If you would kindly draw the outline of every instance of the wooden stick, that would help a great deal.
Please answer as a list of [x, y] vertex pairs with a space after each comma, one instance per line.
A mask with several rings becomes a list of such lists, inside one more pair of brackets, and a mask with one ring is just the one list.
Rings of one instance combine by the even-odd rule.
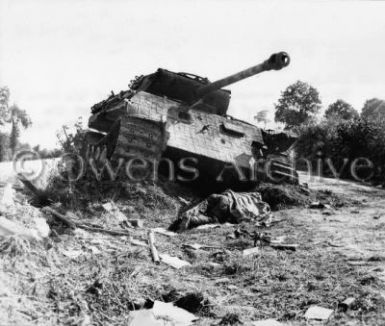
[[35, 197], [39, 200], [39, 205], [44, 207], [49, 205], [52, 204], [52, 199], [42, 190], [38, 188], [30, 181], [26, 179], [23, 175], [19, 173], [17, 176], [18, 178], [28, 190], [32, 192]]
[[298, 247], [298, 244], [277, 244], [271, 243], [270, 246], [275, 249], [282, 250], [287, 250], [296, 251]]
[[77, 225], [76, 226], [76, 222], [72, 221], [67, 217], [60, 213], [50, 207], [47, 206], [42, 209], [43, 212], [49, 213], [55, 217], [56, 219], [65, 224], [69, 227], [73, 229], [75, 229]]
[[155, 246], [155, 239], [153, 230], [149, 230], [148, 233], [148, 240], [153, 260], [156, 263], [154, 264], [158, 264], [160, 263], [160, 259], [158, 253], [158, 252]]
[[108, 234], [120, 236], [126, 236], [130, 237], [132, 235], [128, 232], [127, 232], [116, 230], [112, 230], [99, 227], [95, 226], [91, 226], [83, 224], [78, 223], [76, 226], [79, 228], [90, 231], [95, 232], [107, 233]]
[[54, 208], [48, 207], [44, 207], [42, 210], [53, 215], [56, 219], [65, 224], [72, 229], [79, 228], [94, 232], [98, 232], [105, 233], [113, 235], [122, 236], [131, 236], [131, 233], [118, 230], [113, 230], [107, 229], [97, 226], [91, 225], [91, 226], [74, 221], [53, 209]]

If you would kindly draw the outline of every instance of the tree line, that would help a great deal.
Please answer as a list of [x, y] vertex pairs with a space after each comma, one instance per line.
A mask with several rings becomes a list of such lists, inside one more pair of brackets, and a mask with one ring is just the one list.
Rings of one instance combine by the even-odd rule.
[[[295, 129], [306, 124], [313, 124], [317, 122], [322, 105], [319, 92], [316, 88], [305, 82], [298, 81], [287, 87], [282, 93], [275, 106], [275, 122], [283, 123], [286, 129]], [[360, 114], [353, 106], [342, 99], [338, 99], [334, 102], [330, 104], [324, 112], [323, 119], [332, 120], [350, 120], [360, 118], [373, 121], [385, 120], [385, 100], [373, 98], [365, 102]], [[268, 118], [268, 110], [261, 110], [256, 113], [254, 118], [257, 122], [266, 124], [271, 121]]]
[[25, 149], [29, 150], [31, 149], [39, 153], [42, 158], [49, 157], [53, 157], [60, 153], [56, 150], [41, 149], [39, 145], [31, 148], [30, 144], [20, 142], [20, 130], [29, 128], [32, 124], [31, 118], [24, 109], [21, 109], [16, 103], [10, 104], [10, 91], [8, 87], [0, 87], [0, 161], [11, 160], [13, 156], [17, 151]]
[[[364, 104], [360, 113], [351, 105], [342, 99], [337, 100], [329, 105], [320, 120], [320, 113], [322, 105], [319, 92], [316, 88], [305, 82], [297, 81], [285, 89], [275, 105], [275, 121], [284, 124], [286, 130], [291, 130], [299, 136], [294, 148], [297, 157], [303, 158], [314, 163], [313, 166], [317, 166], [317, 162], [321, 161], [332, 160], [335, 167], [340, 173], [340, 177], [352, 177], [344, 167], [358, 158], [365, 158], [370, 164], [360, 170], [363, 178], [378, 183], [385, 184], [385, 100], [376, 98], [368, 99]], [[327, 175], [333, 172], [328, 165], [324, 165], [322, 172]], [[256, 120], [261, 119], [266, 115], [260, 111], [256, 116]]]

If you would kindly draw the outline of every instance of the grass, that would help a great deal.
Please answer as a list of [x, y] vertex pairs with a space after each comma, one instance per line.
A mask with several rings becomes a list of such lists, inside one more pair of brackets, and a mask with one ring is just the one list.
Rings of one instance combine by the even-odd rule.
[[[296, 224], [294, 211], [286, 210], [273, 213], [284, 221], [267, 230], [274, 236], [286, 235], [293, 242], [300, 244], [300, 248], [294, 252], [276, 250], [264, 246], [256, 256], [242, 257], [242, 250], [253, 245], [253, 240], [246, 237], [235, 239], [229, 237], [236, 227], [224, 225], [219, 228], [205, 230], [193, 229], [173, 237], [156, 234], [156, 243], [159, 252], [177, 256], [190, 262], [193, 266], [179, 271], [163, 264], [155, 265], [147, 248], [131, 246], [127, 238], [82, 231], [64, 232], [41, 243], [32, 243], [13, 254], [6, 252], [1, 253], [0, 277], [12, 280], [9, 291], [21, 303], [10, 309], [4, 320], [42, 325], [83, 325], [89, 319], [93, 325], [127, 325], [130, 310], [149, 307], [154, 300], [178, 299], [189, 293], [200, 293], [205, 300], [205, 309], [197, 313], [199, 320], [196, 325], [231, 324], [239, 320], [243, 322], [271, 318], [296, 325], [306, 325], [303, 316], [308, 307], [315, 304], [338, 311], [328, 325], [376, 325], [384, 319], [385, 301], [378, 292], [384, 288], [375, 278], [368, 277], [340, 255], [327, 249], [327, 245], [313, 242], [315, 230]], [[124, 212], [127, 206], [132, 206], [145, 221], [146, 228], [160, 226], [167, 228], [174, 219], [181, 204], [176, 195], [168, 195], [158, 187], [128, 185], [115, 198], [118, 205]], [[102, 213], [96, 200], [81, 204], [81, 218], [87, 221], [100, 222]], [[354, 309], [344, 312], [337, 310], [338, 303], [348, 297], [358, 298]], [[197, 251], [183, 249], [185, 243], [198, 243], [216, 247]], [[133, 238], [146, 242], [146, 229], [134, 229]], [[194, 199], [191, 195], [180, 191], [179, 195], [189, 199]], [[105, 200], [114, 197], [106, 195]], [[80, 254], [70, 257], [73, 252]], [[251, 229], [251, 224], [244, 227]]]

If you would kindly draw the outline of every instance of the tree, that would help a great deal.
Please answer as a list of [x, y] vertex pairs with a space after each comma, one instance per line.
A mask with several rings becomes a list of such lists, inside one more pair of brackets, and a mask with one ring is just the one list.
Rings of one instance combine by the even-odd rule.
[[305, 82], [297, 81], [298, 82], [288, 86], [282, 93], [277, 105], [275, 103], [275, 121], [285, 123], [286, 128], [292, 128], [296, 126], [300, 126], [301, 124], [310, 122], [314, 120], [321, 107], [321, 102], [318, 90]]
[[24, 128], [25, 129], [29, 127], [32, 123], [30, 118], [26, 112], [25, 110], [21, 110], [18, 106], [14, 104], [9, 109], [9, 119], [7, 119], [7, 122], [11, 123], [10, 143], [10, 147], [12, 152], [12, 154], [14, 154], [18, 145], [19, 141], [20, 131], [20, 127]]
[[262, 123], [263, 122], [266, 129], [266, 127], [267, 123], [271, 121], [268, 118], [268, 110], [264, 109], [257, 112], [257, 113], [254, 117], [254, 118], [258, 123]]
[[374, 98], [373, 98], [366, 101], [363, 108], [361, 112], [361, 117], [368, 120], [376, 121], [385, 120], [385, 101], [380, 99]]
[[10, 106], [9, 103], [10, 93], [9, 88], [5, 87], [0, 87], [0, 125], [11, 124], [11, 131], [9, 137], [4, 133], [0, 139], [0, 155], [0, 159], [4, 159], [6, 151], [6, 147], [10, 149], [12, 154], [14, 154], [19, 143], [20, 127], [27, 128], [31, 125], [31, 121], [28, 115], [25, 110], [21, 110], [18, 106], [14, 104]]
[[0, 87], [0, 125], [4, 125], [6, 119], [9, 114], [9, 102], [10, 92], [8, 88], [6, 87]]
[[359, 115], [357, 111], [348, 103], [340, 99], [338, 99], [338, 100], [328, 106], [328, 108], [325, 112], [325, 118], [329, 119], [344, 120], [351, 120], [359, 117]]

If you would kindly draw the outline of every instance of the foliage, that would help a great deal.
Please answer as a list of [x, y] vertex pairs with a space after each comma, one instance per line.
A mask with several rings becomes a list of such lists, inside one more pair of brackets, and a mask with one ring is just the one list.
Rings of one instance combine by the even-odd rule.
[[280, 98], [275, 106], [276, 111], [275, 114], [275, 121], [285, 123], [287, 128], [292, 128], [315, 120], [315, 117], [319, 111], [321, 106], [321, 102], [318, 90], [306, 82], [298, 81], [297, 82], [287, 87], [282, 93]]
[[10, 93], [9, 88], [5, 87], [0, 87], [0, 125], [4, 125], [7, 117], [8, 116], [9, 102]]
[[[295, 147], [298, 158], [299, 157], [308, 159], [312, 164], [313, 168], [317, 166], [317, 160], [323, 159], [323, 173], [329, 174], [332, 172], [325, 160], [330, 159], [336, 171], [341, 171], [345, 159], [348, 166], [356, 159], [364, 157], [370, 160], [374, 164], [373, 179], [381, 182], [385, 181], [384, 169], [385, 165], [385, 123], [380, 121], [372, 121], [364, 119], [354, 119], [335, 121], [327, 120], [317, 125], [311, 125], [303, 126], [300, 130], [300, 135]], [[341, 175], [343, 177], [352, 177], [349, 168], [344, 168]]]
[[374, 121], [385, 120], [385, 101], [380, 99], [374, 98], [366, 101], [363, 108], [361, 113], [361, 117], [364, 119], [372, 120]]
[[64, 153], [73, 153], [78, 154], [82, 156], [85, 152], [85, 132], [82, 120], [80, 116], [77, 121], [74, 125], [72, 132], [69, 127], [65, 125], [62, 128], [61, 132], [58, 132], [57, 135], [58, 140], [61, 146], [60, 150]]
[[[0, 87], [0, 125], [11, 124], [11, 131], [7, 145], [10, 149], [13, 155], [20, 144], [19, 143], [20, 129], [21, 127], [25, 129], [29, 127], [32, 123], [30, 118], [25, 110], [20, 109], [16, 104], [9, 106], [10, 90], [6, 87]], [[0, 146], [4, 147], [5, 141], [5, 134], [1, 138], [1, 142]]]
[[23, 127], [25, 129], [29, 127], [32, 123], [29, 116], [28, 115], [25, 110], [21, 110], [17, 105], [12, 105], [9, 109], [9, 118], [7, 122], [11, 123], [10, 144], [10, 146], [12, 153], [15, 153], [17, 147], [19, 143], [20, 131], [20, 127]]
[[343, 100], [339, 99], [338, 100], [328, 106], [328, 108], [325, 112], [325, 118], [329, 119], [348, 120], [354, 119], [359, 117], [359, 115], [357, 111], [348, 103]]
[[9, 147], [9, 135], [6, 133], [0, 132], [0, 161], [3, 161], [11, 159], [12, 156]]
[[268, 110], [264, 109], [257, 112], [257, 113], [254, 117], [255, 120], [259, 123], [264, 123], [265, 127], [268, 122], [269, 122], [268, 115]]
[[59, 157], [63, 154], [62, 150], [58, 149], [59, 148], [52, 149], [50, 150], [45, 148], [41, 149], [40, 146], [41, 145], [37, 145], [32, 148], [32, 150], [37, 153], [38, 153], [40, 158], [42, 159], [51, 158], [55, 158]]

